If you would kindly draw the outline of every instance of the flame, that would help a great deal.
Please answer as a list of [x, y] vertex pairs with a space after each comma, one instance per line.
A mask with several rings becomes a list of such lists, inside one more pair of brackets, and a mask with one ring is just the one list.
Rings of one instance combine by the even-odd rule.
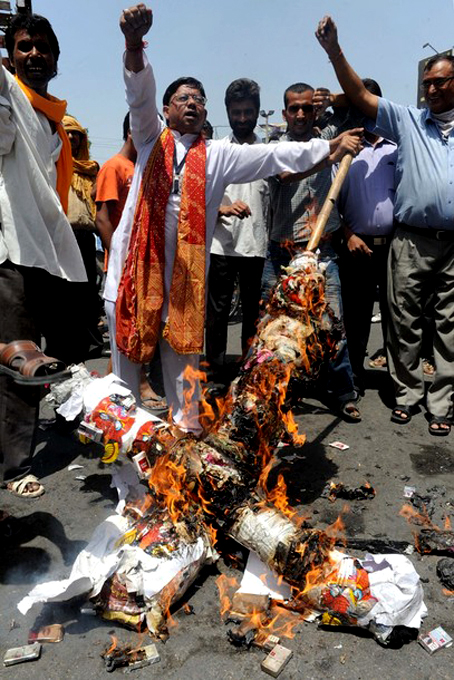
[[346, 543], [345, 532], [345, 525], [343, 521], [342, 516], [350, 512], [350, 508], [346, 503], [343, 507], [341, 512], [338, 517], [333, 524], [329, 525], [325, 530], [326, 535], [333, 539], [333, 543], [339, 539], [341, 539]]
[[178, 620], [171, 615], [171, 607], [175, 597], [177, 587], [172, 580], [162, 589], [159, 595], [159, 603], [164, 615], [165, 621], [167, 628], [174, 628], [178, 626]]
[[138, 641], [136, 647], [126, 651], [127, 655], [132, 657], [129, 661], [135, 661], [139, 655], [143, 648], [144, 644], [145, 637], [145, 633], [141, 631], [141, 624], [137, 625]]
[[291, 518], [296, 514], [296, 510], [290, 507], [287, 494], [287, 487], [283, 475], [279, 474], [276, 486], [272, 490], [267, 493], [267, 500], [272, 503], [275, 507], [285, 515]]
[[178, 463], [172, 456], [170, 451], [156, 460], [149, 479], [149, 483], [150, 487], [158, 496], [164, 502], [172, 521], [177, 522], [187, 508], [190, 503], [185, 483], [186, 479], [186, 470], [183, 464]]
[[283, 637], [290, 639], [295, 636], [297, 626], [301, 624], [304, 619], [300, 613], [290, 611], [280, 606], [278, 603], [272, 608], [272, 618], [262, 628], [269, 634], [275, 635], [282, 638]]
[[217, 536], [217, 529], [210, 524], [206, 524], [205, 527], [207, 530], [210, 540], [211, 545], [214, 547], [216, 544], [218, 539]]
[[408, 504], [404, 504], [402, 508], [398, 514], [403, 517], [410, 523], [412, 523], [427, 527], [436, 530], [440, 529], [434, 525], [427, 514], [428, 513], [423, 514], [416, 511], [414, 507]]
[[112, 643], [108, 650], [105, 653], [106, 656], [109, 655], [117, 648], [118, 644], [118, 640], [115, 635], [111, 634], [110, 633], [111, 643]]
[[222, 618], [231, 608], [233, 593], [238, 589], [239, 585], [237, 579], [234, 577], [229, 577], [222, 573], [216, 580], [216, 586], [218, 587], [220, 600], [220, 613]]

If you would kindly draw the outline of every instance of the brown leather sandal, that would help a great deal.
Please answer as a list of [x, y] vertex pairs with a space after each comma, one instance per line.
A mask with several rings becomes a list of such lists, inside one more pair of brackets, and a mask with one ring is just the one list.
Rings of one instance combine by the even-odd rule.
[[24, 384], [36, 386], [56, 382], [67, 378], [71, 376], [71, 372], [67, 370], [65, 364], [59, 360], [45, 355], [35, 343], [29, 340], [18, 340], [5, 344], [0, 344], [0, 374], [6, 374], [19, 384]]

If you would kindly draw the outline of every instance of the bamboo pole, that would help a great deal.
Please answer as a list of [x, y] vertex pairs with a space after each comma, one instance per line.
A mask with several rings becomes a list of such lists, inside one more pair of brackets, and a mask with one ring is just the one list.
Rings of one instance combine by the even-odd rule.
[[350, 167], [353, 157], [351, 154], [346, 154], [341, 160], [338, 171], [333, 181], [330, 189], [317, 219], [315, 227], [313, 231], [306, 250], [314, 252], [318, 246], [330, 215], [335, 204], [341, 188]]

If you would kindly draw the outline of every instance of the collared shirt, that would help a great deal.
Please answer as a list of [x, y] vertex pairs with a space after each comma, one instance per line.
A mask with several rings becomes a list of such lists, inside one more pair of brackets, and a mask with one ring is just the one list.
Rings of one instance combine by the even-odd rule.
[[[332, 169], [327, 167], [312, 175], [299, 181], [288, 183], [281, 183], [279, 178], [273, 177], [269, 180], [271, 201], [272, 221], [270, 235], [272, 241], [283, 243], [297, 243], [309, 240], [317, 219], [318, 214], [329, 191], [332, 181]], [[330, 233], [336, 231], [340, 225], [340, 218], [336, 207], [334, 207], [329, 218], [324, 233]], [[328, 125], [321, 131], [321, 137], [326, 140], [335, 138], [337, 130], [333, 125]], [[284, 134], [278, 143], [295, 143], [288, 134]]]
[[[322, 140], [313, 140], [309, 143], [291, 143], [275, 145], [257, 144], [231, 144], [229, 140], [207, 140], [206, 178], [206, 273], [209, 268], [210, 250], [219, 207], [226, 188], [229, 184], [249, 182], [283, 172], [302, 172], [325, 159], [329, 154], [329, 144]], [[125, 70], [126, 93], [129, 106], [132, 137], [138, 153], [133, 180], [120, 223], [112, 239], [104, 296], [107, 301], [115, 302], [119, 283], [128, 248], [136, 203], [143, 175], [151, 152], [164, 126], [158, 115], [156, 104], [156, 86], [151, 66], [146, 62], [145, 68], [136, 74]], [[175, 252], [180, 204], [180, 194], [170, 194], [165, 213], [165, 246], [164, 303], [162, 318], [166, 318]], [[179, 132], [172, 130], [175, 141], [177, 164], [182, 160], [195, 139], [195, 135], [186, 134], [182, 136]]]
[[55, 164], [61, 149], [61, 142], [57, 133], [53, 133], [48, 120], [43, 114], [35, 111], [13, 77], [4, 68], [0, 66], [0, 107], [3, 112], [0, 116], [0, 217], [0, 263], [8, 260], [18, 265], [41, 268], [53, 275], [73, 281], [86, 281], [86, 270], [73, 231], [65, 215], [56, 191], [56, 171]]
[[380, 97], [376, 125], [373, 132], [393, 141], [398, 145], [398, 154], [396, 170], [396, 191], [394, 215], [397, 221], [416, 227], [450, 230], [454, 229], [454, 132], [445, 140], [428, 109], [401, 106]]
[[364, 147], [354, 159], [342, 186], [338, 201], [338, 207], [345, 223], [354, 233], [369, 236], [386, 236], [392, 233], [395, 189], [395, 171], [397, 156], [397, 148], [394, 143], [381, 138], [374, 145], [364, 139]]
[[[265, 258], [267, 253], [269, 208], [269, 190], [267, 181], [263, 179], [250, 183], [229, 185], [226, 189], [221, 204], [223, 206], [231, 205], [239, 200], [248, 205], [252, 214], [242, 219], [234, 216], [218, 216], [210, 253], [225, 256], [258, 257]], [[227, 138], [232, 143], [239, 143], [232, 132]], [[260, 138], [255, 134], [254, 144], [262, 143]]]

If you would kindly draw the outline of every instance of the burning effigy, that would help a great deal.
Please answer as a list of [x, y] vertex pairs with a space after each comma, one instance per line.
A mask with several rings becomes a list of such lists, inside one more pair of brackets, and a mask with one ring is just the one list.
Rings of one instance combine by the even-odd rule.
[[[305, 614], [311, 610], [321, 613], [323, 623], [331, 625], [358, 625], [369, 629], [382, 643], [387, 641], [396, 625], [418, 628], [425, 611], [420, 580], [406, 556], [368, 556], [360, 561], [333, 550], [337, 533], [310, 527], [288, 503], [282, 477], [272, 489], [268, 485], [276, 447], [282, 442], [303, 443], [287, 400], [290, 382], [313, 380], [335, 351], [342, 334], [341, 325], [327, 305], [324, 294], [324, 277], [313, 262], [304, 256], [293, 260], [275, 287], [241, 371], [225, 399], [214, 409], [205, 403], [201, 417], [204, 433], [200, 438], [180, 432], [136, 405], [130, 391], [112, 375], [83, 385], [84, 419], [79, 428], [82, 441], [92, 440], [102, 446], [104, 463], [131, 461], [131, 466], [123, 464], [115, 476], [120, 498], [117, 515], [106, 520], [95, 532], [87, 548], [80, 553], [67, 580], [38, 586], [18, 605], [23, 614], [36, 602], [66, 599], [85, 592], [103, 618], [145, 629], [157, 637], [167, 636], [166, 621], [172, 605], [182, 596], [205, 564], [217, 559], [216, 540], [220, 531], [257, 555], [262, 564], [283, 579], [291, 589], [284, 608]], [[268, 615], [261, 616], [264, 627], [269, 623]], [[76, 403], [81, 395], [71, 397]]]

